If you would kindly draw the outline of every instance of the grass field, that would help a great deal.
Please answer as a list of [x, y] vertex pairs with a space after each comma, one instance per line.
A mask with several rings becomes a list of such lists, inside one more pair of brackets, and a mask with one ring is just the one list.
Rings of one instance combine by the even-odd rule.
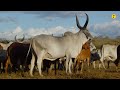
[[[67, 75], [65, 72], [65, 70], [61, 71], [62, 70], [57, 70], [57, 75], [54, 74], [54, 70], [53, 70], [47, 75], [46, 71], [45, 73], [44, 71], [43, 74], [45, 76], [41, 77], [38, 72], [39, 71], [35, 71], [34, 75], [32, 78], [29, 73], [30, 72], [25, 72], [24, 75], [26, 76], [22, 77], [20, 72], [15, 73], [11, 72], [13, 73], [7, 75], [4, 73], [0, 74], [0, 79], [120, 79], [120, 70], [119, 68], [117, 72], [114, 64], [115, 63], [110, 63], [110, 68], [106, 70], [103, 69], [103, 66], [99, 71], [98, 67], [98, 63], [97, 62], [95, 70], [92, 65], [90, 68], [90, 72], [87, 71], [87, 67], [85, 63], [84, 66], [84, 70], [82, 74], [77, 74], [73, 73], [72, 75]], [[107, 64], [106, 65], [107, 67]]]

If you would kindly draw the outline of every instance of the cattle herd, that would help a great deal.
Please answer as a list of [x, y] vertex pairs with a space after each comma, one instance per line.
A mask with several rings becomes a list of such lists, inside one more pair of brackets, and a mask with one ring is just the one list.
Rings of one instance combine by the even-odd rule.
[[87, 19], [83, 27], [81, 26], [80, 25], [77, 17], [76, 15], [76, 20], [77, 26], [79, 29], [80, 30], [76, 33], [69, 32], [69, 31], [64, 33], [64, 35], [60, 37], [51, 35], [46, 35], [44, 34], [38, 35], [30, 39], [30, 42], [25, 43], [24, 41], [24, 37], [23, 36], [22, 42], [18, 41], [15, 35], [15, 41], [13, 42], [9, 42], [8, 44], [2, 43], [0, 43], [0, 73], [5, 73], [7, 74], [13, 72], [17, 73], [16, 72], [20, 71], [23, 76], [24, 72], [29, 72], [32, 77], [33, 75], [33, 70], [37, 69], [37, 72], [38, 70], [40, 76], [43, 76], [42, 71], [45, 71], [46, 69], [47, 73], [48, 73], [51, 68], [52, 70], [52, 63], [54, 66], [55, 74], [56, 76], [56, 69], [63, 70], [70, 74], [75, 73], [83, 73], [83, 69], [84, 63], [86, 63], [88, 67], [88, 72], [90, 72], [89, 66], [90, 67], [92, 63], [94, 68], [96, 67], [95, 62], [98, 61], [99, 61], [99, 70], [101, 67], [101, 65], [106, 69], [104, 62], [105, 61], [109, 62], [108, 63], [108, 69], [110, 61], [114, 62], [116, 66], [116, 70], [118, 69], [118, 65], [120, 58], [120, 45], [110, 45], [108, 44], [102, 45], [100, 49], [97, 49], [93, 43], [92, 42], [93, 37], [92, 36], [87, 29], [88, 21], [89, 23], [89, 18], [87, 14], [85, 12]]

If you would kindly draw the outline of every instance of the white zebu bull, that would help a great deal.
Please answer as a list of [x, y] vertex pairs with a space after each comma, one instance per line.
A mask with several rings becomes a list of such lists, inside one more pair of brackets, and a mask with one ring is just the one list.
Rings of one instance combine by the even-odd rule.
[[[60, 37], [56, 37], [51, 35], [46, 35], [44, 34], [36, 36], [31, 39], [30, 47], [31, 49], [31, 45], [34, 52], [32, 54], [31, 66], [30, 71], [30, 75], [33, 76], [33, 70], [35, 62], [35, 54], [37, 57], [37, 64], [39, 71], [39, 73], [42, 77], [41, 68], [41, 67], [43, 59], [47, 59], [52, 61], [58, 58], [65, 57], [66, 55], [66, 74], [68, 71], [69, 70], [69, 73], [73, 73], [71, 71], [72, 58], [74, 58], [78, 55], [82, 48], [82, 45], [86, 43], [88, 40], [92, 39], [92, 36], [86, 28], [89, 20], [88, 16], [86, 13], [87, 19], [85, 24], [82, 28], [80, 25], [77, 17], [76, 15], [76, 20], [78, 28], [80, 29], [77, 33], [65, 36]], [[28, 52], [29, 54], [29, 51]], [[69, 68], [68, 67], [69, 65]]]
[[101, 67], [101, 63], [103, 65], [104, 69], [106, 69], [105, 65], [104, 64], [105, 59], [108, 63], [108, 67], [109, 67], [109, 63], [110, 61], [115, 62], [117, 58], [117, 47], [119, 46], [115, 45], [111, 45], [108, 44], [104, 45], [103, 45], [101, 49], [101, 56], [99, 66], [99, 70]]

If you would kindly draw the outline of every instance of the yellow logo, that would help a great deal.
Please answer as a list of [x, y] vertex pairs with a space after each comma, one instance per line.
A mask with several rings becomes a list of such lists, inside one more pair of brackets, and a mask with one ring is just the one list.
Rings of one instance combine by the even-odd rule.
[[112, 19], [115, 19], [117, 17], [116, 14], [112, 14]]

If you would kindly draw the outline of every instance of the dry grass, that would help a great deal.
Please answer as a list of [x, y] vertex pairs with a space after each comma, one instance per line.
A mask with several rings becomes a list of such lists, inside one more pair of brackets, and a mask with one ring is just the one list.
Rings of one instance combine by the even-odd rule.
[[57, 75], [54, 74], [54, 70], [53, 70], [47, 75], [46, 71], [45, 73], [44, 71], [43, 74], [45, 76], [41, 77], [38, 72], [38, 71], [35, 72], [33, 77], [30, 76], [29, 72], [25, 72], [24, 75], [26, 76], [22, 77], [20, 72], [15, 73], [17, 74], [13, 73], [7, 75], [4, 73], [0, 74], [0, 79], [120, 79], [120, 71], [119, 69], [117, 73], [114, 63], [113, 65], [113, 63], [110, 63], [110, 68], [106, 70], [105, 71], [102, 67], [99, 71], [98, 66], [98, 62], [95, 69], [91, 66], [90, 68], [90, 72], [87, 71], [87, 66], [88, 65], [84, 64], [84, 69], [82, 74], [77, 74], [73, 73], [72, 75], [67, 75], [65, 72], [65, 70], [61, 71], [62, 70], [57, 70]]

